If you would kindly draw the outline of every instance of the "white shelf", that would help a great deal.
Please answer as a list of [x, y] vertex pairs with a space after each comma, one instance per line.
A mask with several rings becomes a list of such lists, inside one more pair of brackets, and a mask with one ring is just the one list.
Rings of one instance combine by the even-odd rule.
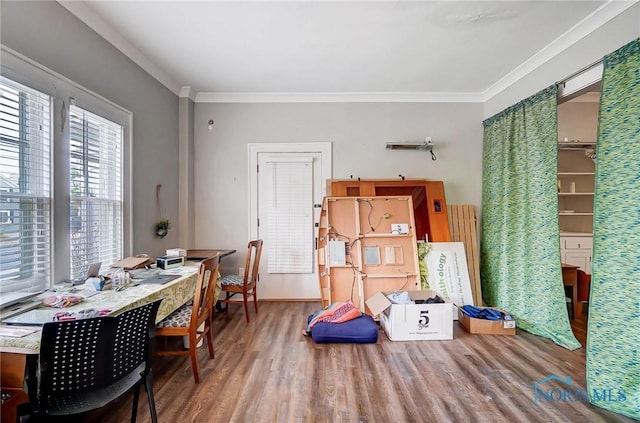
[[557, 172], [558, 177], [571, 176], [594, 176], [595, 174], [595, 172]]
[[[557, 193], [558, 205], [559, 224], [561, 231], [579, 233], [590, 233], [593, 229], [593, 207], [595, 192], [595, 163], [585, 152], [596, 148], [596, 143], [588, 141], [584, 142], [578, 141], [558, 141], [558, 160], [557, 175], [560, 192]], [[570, 192], [570, 186], [576, 192]]]
[[596, 142], [583, 142], [577, 141], [573, 142], [569, 141], [566, 142], [562, 141], [558, 143], [558, 150], [579, 150], [592, 149], [596, 147]]

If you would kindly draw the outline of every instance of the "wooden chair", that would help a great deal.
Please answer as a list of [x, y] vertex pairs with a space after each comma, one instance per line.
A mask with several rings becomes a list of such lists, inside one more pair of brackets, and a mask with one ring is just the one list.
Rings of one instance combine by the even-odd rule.
[[219, 276], [219, 255], [203, 260], [200, 264], [194, 297], [192, 304], [186, 304], [158, 323], [156, 330], [156, 337], [183, 337], [188, 336], [189, 342], [189, 348], [184, 350], [156, 350], [156, 355], [163, 356], [190, 355], [195, 384], [200, 382], [198, 363], [197, 346], [206, 336], [210, 359], [214, 359], [214, 350], [212, 340], [212, 331], [211, 327], [213, 310], [213, 302], [215, 287]]
[[75, 320], [45, 323], [43, 327], [40, 354], [40, 367], [38, 409], [34, 416], [34, 421], [49, 421], [54, 416], [66, 416], [79, 414], [102, 407], [129, 391], [133, 390], [132, 423], [136, 421], [140, 385], [146, 389], [152, 423], [158, 422], [152, 388], [152, 339], [161, 299], [123, 312], [118, 315]]
[[15, 423], [19, 421], [20, 411], [20, 407], [26, 407], [26, 412], [29, 413], [29, 399], [27, 393], [24, 388], [27, 355], [19, 353], [2, 352], [0, 360], [1, 371], [2, 377], [0, 381], [1, 385], [2, 401], [0, 413], [0, 419], [2, 423]]
[[577, 308], [576, 312], [577, 316], [576, 319], [582, 319], [588, 309], [588, 304], [589, 300], [590, 292], [591, 275], [588, 274], [581, 269], [578, 269], [577, 274], [577, 292]]
[[[222, 292], [225, 292], [225, 298], [218, 301], [228, 304], [243, 301], [247, 323], [251, 321], [250, 320], [248, 305], [248, 299], [252, 297], [256, 314], [258, 313], [257, 285], [259, 280], [259, 267], [263, 244], [263, 240], [259, 239], [248, 242], [248, 247], [243, 276], [237, 275], [228, 275], [223, 277], [221, 281]], [[242, 300], [233, 298], [237, 294], [242, 294]]]

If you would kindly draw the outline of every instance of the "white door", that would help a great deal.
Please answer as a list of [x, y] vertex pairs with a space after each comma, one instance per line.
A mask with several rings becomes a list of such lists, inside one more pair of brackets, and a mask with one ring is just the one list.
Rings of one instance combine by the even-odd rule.
[[270, 299], [320, 299], [315, 242], [317, 230], [315, 226], [320, 214], [320, 205], [325, 194], [325, 180], [331, 178], [331, 143], [262, 143], [249, 145], [250, 179], [250, 229], [251, 239], [262, 238], [264, 242], [260, 269], [259, 298]]

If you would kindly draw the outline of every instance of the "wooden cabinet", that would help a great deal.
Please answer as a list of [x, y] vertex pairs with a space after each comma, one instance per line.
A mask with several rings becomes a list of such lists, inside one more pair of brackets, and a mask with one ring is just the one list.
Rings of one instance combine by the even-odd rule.
[[562, 271], [563, 283], [565, 287], [565, 292], [567, 292], [567, 287], [569, 291], [571, 296], [571, 318], [574, 319], [578, 308], [578, 281], [577, 268], [575, 265], [567, 264], [562, 264]]
[[318, 273], [323, 308], [333, 302], [351, 299], [361, 311], [366, 312], [365, 300], [379, 291], [420, 289], [420, 281], [412, 196], [377, 196], [373, 197], [324, 197], [318, 227], [317, 249], [318, 255]]
[[411, 196], [413, 205], [413, 213], [415, 217], [415, 234], [417, 239], [425, 240], [426, 235], [429, 242], [447, 242], [451, 241], [445, 196], [444, 185], [442, 181], [418, 179], [405, 180], [401, 179], [393, 180], [341, 180], [333, 179], [327, 181], [327, 196], [343, 197], [348, 196], [395, 196], [402, 195]]

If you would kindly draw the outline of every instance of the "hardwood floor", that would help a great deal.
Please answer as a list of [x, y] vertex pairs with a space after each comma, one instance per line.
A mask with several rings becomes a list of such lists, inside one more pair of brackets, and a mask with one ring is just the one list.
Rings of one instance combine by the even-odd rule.
[[587, 313], [586, 306], [584, 306], [580, 305], [576, 314], [576, 318], [573, 320], [571, 320], [571, 326], [574, 334], [583, 347], [586, 347], [587, 329]]
[[[534, 402], [534, 384], [551, 375], [570, 377], [573, 387], [585, 387], [585, 350], [568, 351], [544, 339], [519, 330], [517, 336], [469, 335], [454, 321], [454, 341], [390, 342], [382, 330], [376, 344], [318, 344], [300, 334], [307, 316], [320, 308], [319, 302], [262, 302], [258, 316], [247, 325], [242, 307], [232, 306], [228, 314], [216, 314], [214, 322], [216, 357], [208, 362], [206, 348], [200, 348], [201, 384], [194, 385], [189, 359], [185, 357], [159, 357], [155, 363], [154, 393], [160, 422], [492, 422], [632, 422], [632, 420], [582, 402]], [[86, 416], [84, 422], [118, 423], [130, 420], [131, 394], [122, 399]], [[146, 402], [142, 394], [137, 421], [145, 423], [150, 421]], [[550, 381], [545, 384], [546, 389], [565, 387]]]

